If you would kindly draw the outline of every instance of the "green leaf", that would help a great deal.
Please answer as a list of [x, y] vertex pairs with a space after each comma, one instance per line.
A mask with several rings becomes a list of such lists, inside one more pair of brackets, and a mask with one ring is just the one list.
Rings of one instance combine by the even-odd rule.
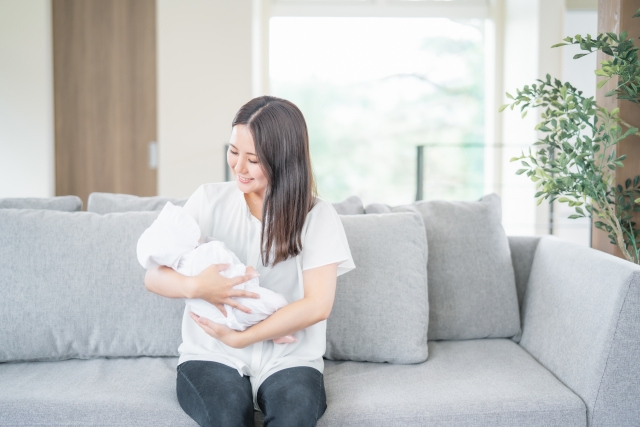
[[587, 55], [589, 54], [584, 53], [586, 54], [577, 54], [573, 56], [573, 59], [578, 59]]
[[556, 44], [550, 47], [553, 48], [564, 46], [568, 44], [566, 43], [560, 43]]
[[510, 104], [506, 104], [502, 105], [499, 109], [498, 112], [500, 112], [500, 113], [504, 111]]
[[640, 8], [639, 8], [636, 13], [631, 17], [633, 18], [640, 17]]
[[568, 218], [571, 219], [575, 219], [582, 218], [583, 216], [575, 214], [570, 215]]
[[602, 80], [597, 83], [597, 89], [601, 89], [609, 80], [610, 79], [604, 79], [606, 80]]
[[516, 171], [516, 175], [520, 175], [527, 171], [526, 169], [520, 169]]
[[571, 201], [571, 200], [565, 197], [562, 197], [558, 199], [558, 202], [562, 203], [566, 203]]

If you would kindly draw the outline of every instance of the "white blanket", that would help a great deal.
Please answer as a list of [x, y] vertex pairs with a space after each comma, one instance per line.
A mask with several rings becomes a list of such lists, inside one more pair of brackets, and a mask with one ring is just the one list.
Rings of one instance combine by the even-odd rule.
[[[186, 276], [195, 276], [213, 264], [229, 264], [229, 268], [219, 273], [225, 277], [230, 278], [245, 275], [246, 268], [233, 252], [229, 250], [223, 242], [201, 237], [200, 229], [195, 220], [180, 207], [167, 202], [157, 219], [140, 237], [137, 246], [137, 256], [140, 263], [145, 269], [162, 265], [167, 266]], [[259, 294], [261, 298], [234, 298], [241, 304], [252, 310], [250, 315], [225, 304], [226, 317], [213, 305], [201, 299], [184, 299], [192, 312], [218, 323], [224, 324], [235, 330], [242, 331], [263, 320], [288, 303], [284, 296], [259, 286], [259, 281], [257, 277], [234, 287]]]

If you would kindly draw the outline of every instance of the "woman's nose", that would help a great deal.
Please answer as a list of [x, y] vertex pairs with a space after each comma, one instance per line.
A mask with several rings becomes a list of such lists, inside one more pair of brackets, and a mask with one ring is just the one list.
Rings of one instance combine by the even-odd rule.
[[246, 164], [246, 160], [241, 157], [243, 156], [239, 156], [235, 166], [233, 170], [237, 173], [244, 173], [245, 171]]

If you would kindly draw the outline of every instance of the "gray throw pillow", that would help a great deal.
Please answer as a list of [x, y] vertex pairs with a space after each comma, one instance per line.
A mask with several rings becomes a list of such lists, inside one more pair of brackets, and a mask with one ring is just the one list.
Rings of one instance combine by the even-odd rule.
[[429, 314], [429, 305], [427, 293], [427, 243], [423, 222], [420, 216], [414, 213], [397, 213], [382, 215], [341, 216], [342, 221], [356, 269], [338, 278], [335, 300], [331, 314], [327, 321], [327, 345], [325, 355], [327, 359], [407, 364], [424, 362], [428, 357], [427, 334]]
[[362, 200], [356, 196], [352, 196], [339, 203], [334, 203], [333, 206], [338, 214], [343, 215], [353, 215], [364, 214], [364, 210]]
[[78, 196], [68, 195], [70, 196], [62, 196], [47, 198], [0, 198], [0, 209], [6, 208], [17, 209], [38, 209], [62, 211], [73, 212], [82, 210], [83, 202]]
[[429, 340], [450, 340], [512, 337], [520, 332], [519, 306], [508, 239], [501, 224], [501, 201], [497, 195], [492, 194], [474, 202], [427, 201], [392, 208], [393, 212], [411, 211], [420, 213], [424, 221], [429, 248], [428, 270], [429, 282]]
[[184, 302], [158, 296], [147, 291], [144, 285], [144, 269], [137, 263], [136, 246], [138, 238], [157, 216], [158, 212], [136, 212], [102, 215], [86, 212], [73, 213], [41, 210], [0, 209], [0, 330], [0, 361], [55, 360], [78, 358], [151, 356], [178, 356], [177, 349], [181, 342], [181, 320], [184, 308]]
[[391, 208], [387, 205], [378, 203], [373, 203], [368, 205], [364, 208], [365, 214], [374, 214], [389, 213], [391, 212]]
[[159, 196], [147, 197], [141, 197], [133, 195], [123, 194], [94, 192], [90, 194], [88, 200], [87, 211], [101, 214], [105, 214], [119, 212], [142, 211], [158, 211], [162, 209], [168, 201], [177, 206], [182, 206], [186, 203], [187, 199], [179, 199]]

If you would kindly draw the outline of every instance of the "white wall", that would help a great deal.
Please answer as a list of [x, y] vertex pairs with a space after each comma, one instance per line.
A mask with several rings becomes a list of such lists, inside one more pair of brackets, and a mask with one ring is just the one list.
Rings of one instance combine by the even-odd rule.
[[54, 194], [53, 101], [51, 0], [32, 0], [26, 1], [0, 0], [0, 197], [49, 197]]
[[[561, 51], [549, 49], [551, 45], [560, 41], [563, 36], [563, 27], [564, 3], [556, 0], [505, 0], [494, 7], [503, 7], [504, 24], [503, 67], [503, 92], [515, 93], [516, 89], [534, 83], [548, 73], [556, 77], [561, 77]], [[518, 109], [512, 111], [508, 109], [501, 115], [502, 127], [501, 139], [504, 145], [501, 155], [501, 195], [503, 203], [503, 224], [508, 235], [546, 234], [548, 229], [548, 206], [546, 202], [536, 208], [535, 185], [526, 175], [515, 175], [516, 170], [522, 168], [519, 162], [510, 162], [510, 158], [518, 156], [537, 140], [537, 134], [534, 129], [538, 121], [538, 112], [531, 112], [523, 119]], [[501, 103], [512, 102], [504, 95]]]
[[231, 122], [237, 110], [252, 97], [252, 0], [157, 0], [158, 88], [158, 144], [159, 148], [158, 191], [160, 195], [180, 197], [188, 196], [202, 183], [224, 180], [224, 146], [228, 141], [231, 129]]

